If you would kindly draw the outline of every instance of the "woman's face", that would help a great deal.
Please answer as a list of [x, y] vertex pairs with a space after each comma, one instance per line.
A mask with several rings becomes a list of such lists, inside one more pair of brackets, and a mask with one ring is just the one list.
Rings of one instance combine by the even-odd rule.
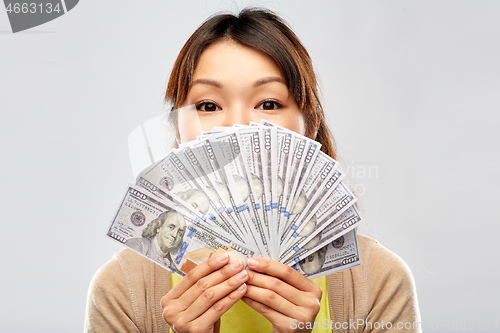
[[263, 118], [301, 134], [305, 135], [306, 130], [303, 114], [289, 92], [287, 84], [278, 67], [271, 58], [259, 52], [232, 41], [221, 41], [206, 48], [201, 55], [196, 66], [186, 100], [184, 105], [196, 105], [196, 113], [182, 117], [186, 121], [178, 124], [177, 139], [179, 143], [187, 142], [195, 139], [199, 132], [211, 130], [214, 126], [231, 126], [235, 124], [241, 124], [248, 125], [251, 121], [258, 122]]

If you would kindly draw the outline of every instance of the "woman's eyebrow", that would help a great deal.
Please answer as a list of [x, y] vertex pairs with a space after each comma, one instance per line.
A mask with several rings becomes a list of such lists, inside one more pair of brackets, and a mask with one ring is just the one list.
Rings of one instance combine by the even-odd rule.
[[258, 80], [253, 85], [254, 89], [255, 88], [262, 85], [273, 82], [278, 82], [283, 84], [286, 85], [286, 83], [284, 79], [280, 77], [269, 77]]
[[222, 88], [223, 87], [222, 84], [214, 80], [206, 79], [196, 79], [198, 80], [194, 80], [191, 84], [191, 86], [194, 86], [196, 84], [201, 84], [210, 85], [218, 88]]
[[[286, 85], [286, 82], [283, 78], [279, 77], [267, 77], [258, 80], [254, 82], [253, 87], [256, 88], [262, 85], [273, 82], [277, 82]], [[223, 88], [223, 85], [219, 82], [214, 80], [208, 79], [197, 79], [197, 80], [192, 81], [191, 86], [193, 86], [197, 84], [203, 84], [213, 86], [217, 88]]]

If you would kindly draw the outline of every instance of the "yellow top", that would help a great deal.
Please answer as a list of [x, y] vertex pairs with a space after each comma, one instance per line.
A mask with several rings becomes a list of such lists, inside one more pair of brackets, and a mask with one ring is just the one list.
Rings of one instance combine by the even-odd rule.
[[[337, 330], [348, 330], [351, 322], [365, 321], [365, 325], [357, 329], [371, 331], [383, 321], [386, 329], [388, 322], [392, 323], [392, 331], [396, 332], [398, 323], [406, 327], [411, 326], [406, 332], [421, 333], [422, 329], [414, 280], [408, 267], [402, 259], [373, 239], [358, 235], [361, 266], [326, 276], [328, 288], [324, 293], [322, 311], [330, 308], [331, 324]], [[129, 249], [124, 249], [118, 253], [95, 274], [89, 289], [84, 333], [132, 332], [147, 332], [156, 333], [167, 332], [168, 325], [162, 317], [163, 312], [160, 306], [160, 300], [169, 292], [171, 285], [171, 275], [168, 271]], [[315, 323], [328, 327], [328, 317], [320, 313]], [[239, 320], [238, 326], [243, 326]], [[330, 304], [326, 303], [327, 296]], [[325, 284], [316, 282], [321, 286]]]
[[[227, 332], [240, 333], [265, 332], [272, 332], [272, 325], [267, 319], [240, 300], [223, 315], [221, 319], [221, 333]], [[320, 325], [323, 323], [330, 323], [330, 315], [328, 299], [327, 282], [326, 276], [311, 280], [323, 289], [323, 296], [320, 302], [321, 307], [315, 321], [316, 325], [312, 332], [314, 333], [325, 332], [331, 332], [331, 329], [326, 329], [324, 328], [330, 325]], [[179, 282], [181, 278], [171, 273], [171, 286], [172, 288]], [[291, 325], [292, 326], [297, 324], [292, 322]]]

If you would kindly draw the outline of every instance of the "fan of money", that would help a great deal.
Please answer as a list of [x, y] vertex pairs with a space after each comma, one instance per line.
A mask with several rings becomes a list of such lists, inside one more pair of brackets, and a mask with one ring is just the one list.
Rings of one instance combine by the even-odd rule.
[[221, 252], [228, 252], [233, 259], [237, 258], [244, 262], [252, 256], [263, 256], [289, 265], [310, 279], [360, 265], [356, 228], [362, 219], [355, 205], [356, 198], [342, 182], [343, 175], [337, 161], [320, 151], [321, 146], [318, 142], [264, 120], [260, 124], [238, 125], [231, 127], [216, 127], [208, 132], [203, 132], [197, 138], [169, 152], [167, 156], [147, 167], [138, 177], [135, 185], [129, 185], [107, 232], [108, 236], [181, 277], [210, 257]]

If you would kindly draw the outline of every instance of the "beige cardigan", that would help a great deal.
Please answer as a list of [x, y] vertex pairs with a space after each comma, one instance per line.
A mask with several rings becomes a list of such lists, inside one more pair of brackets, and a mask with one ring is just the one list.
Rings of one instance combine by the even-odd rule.
[[[328, 294], [332, 321], [330, 325], [334, 332], [385, 332], [389, 321], [392, 326], [391, 332], [421, 332], [420, 319], [414, 282], [409, 268], [399, 257], [372, 239], [358, 235], [361, 258], [361, 266], [327, 276]], [[170, 289], [170, 272], [130, 250], [126, 249], [114, 255], [112, 259], [97, 271], [91, 283], [88, 296], [85, 324], [85, 332], [168, 332], [168, 325], [163, 321], [160, 300]]]

